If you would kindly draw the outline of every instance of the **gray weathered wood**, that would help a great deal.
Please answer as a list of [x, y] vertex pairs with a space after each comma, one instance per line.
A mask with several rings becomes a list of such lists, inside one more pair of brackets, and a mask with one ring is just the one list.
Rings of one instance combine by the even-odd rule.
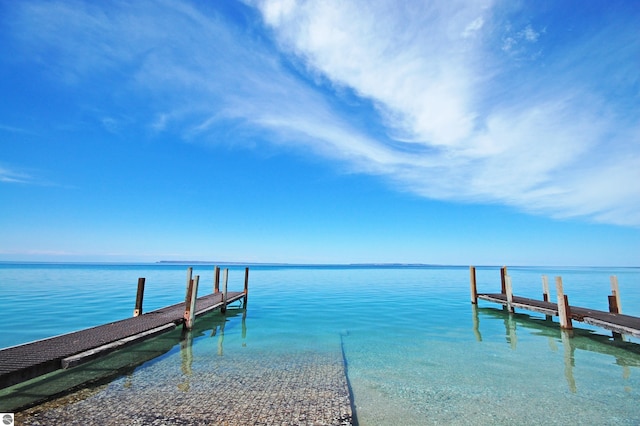
[[225, 268], [223, 274], [223, 296], [222, 301], [223, 303], [221, 309], [222, 313], [226, 312], [227, 298], [228, 278], [228, 268]]
[[617, 313], [622, 313], [621, 300], [618, 282], [617, 276], [613, 275], [611, 276], [610, 277], [610, 281], [612, 290], [612, 294], [615, 298], [617, 310], [616, 314]]
[[569, 330], [573, 328], [570, 316], [568, 301], [568, 298], [564, 294], [563, 289], [562, 278], [559, 276], [555, 278], [556, 284], [557, 298], [558, 310], [558, 314], [561, 328]]
[[501, 269], [501, 292], [502, 294], [506, 294], [506, 281], [505, 277], [508, 275], [507, 268], [508, 267], [504, 266]]
[[214, 294], [217, 293], [219, 293], [220, 273], [220, 268], [219, 266], [215, 266], [214, 271]]
[[186, 330], [191, 330], [193, 326], [195, 320], [196, 306], [197, 295], [199, 280], [199, 275], [196, 275], [192, 281], [192, 285], [190, 287], [190, 295], [188, 298], [187, 310], [185, 312], [184, 322]]
[[[548, 278], [546, 275], [542, 275], [543, 295], [543, 301], [548, 302], [550, 301], [550, 294], [549, 287]], [[547, 320], [551, 320], [553, 316], [549, 315], [545, 315]]]
[[187, 271], [186, 289], [185, 296], [185, 301], [189, 296], [190, 292], [190, 288], [192, 280], [192, 274], [193, 268], [188, 266]]
[[543, 300], [547, 302], [550, 301], [550, 294], [549, 289], [548, 278], [546, 275], [542, 275], [543, 295]]
[[507, 307], [509, 311], [509, 312], [514, 313], [515, 311], [513, 304], [513, 296], [512, 281], [510, 276], [509, 275], [505, 275], [504, 277], [505, 281], [505, 288], [507, 300]]

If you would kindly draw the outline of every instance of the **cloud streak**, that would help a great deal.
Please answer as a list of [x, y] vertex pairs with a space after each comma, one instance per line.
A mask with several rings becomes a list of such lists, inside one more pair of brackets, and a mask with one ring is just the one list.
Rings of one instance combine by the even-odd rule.
[[[567, 76], [589, 72], [573, 59], [584, 52], [584, 45], [594, 46], [593, 40], [584, 40], [577, 46], [562, 46], [563, 65], [571, 67], [555, 78], [558, 67], [552, 64], [546, 70], [533, 63], [532, 69], [519, 69], [524, 59], [534, 61], [541, 56], [539, 44], [548, 29], [537, 30], [529, 23], [520, 28], [496, 20], [501, 5], [496, 2], [424, 5], [409, 2], [397, 7], [395, 2], [297, 2], [266, 0], [257, 2], [265, 21], [274, 31], [283, 49], [304, 60], [306, 65], [335, 83], [353, 88], [359, 95], [375, 103], [385, 118], [392, 139], [421, 145], [435, 149], [389, 168], [381, 164], [383, 171], [407, 188], [428, 197], [470, 201], [503, 203], [530, 212], [564, 218], [579, 216], [602, 222], [640, 226], [640, 187], [632, 183], [640, 178], [638, 123], [629, 125], [625, 117], [612, 112], [611, 104], [615, 99], [605, 99], [580, 83], [567, 85]], [[600, 42], [612, 43], [618, 50], [618, 68], [631, 68], [638, 44], [624, 47], [619, 40], [609, 38]], [[505, 29], [499, 43], [491, 43], [491, 37], [501, 28]], [[518, 87], [518, 93], [505, 93], [501, 85]], [[503, 57], [496, 55], [497, 47], [506, 53]]]
[[[579, 38], [577, 44], [544, 42], [562, 30], [552, 23], [510, 23], [501, 2], [445, 2], [425, 5], [421, 2], [361, 1], [251, 1], [234, 22], [209, 7], [160, 1], [116, 2], [108, 9], [82, 2], [21, 2], [14, 11], [12, 27], [17, 39], [50, 66], [52, 76], [72, 85], [90, 81], [96, 73], [117, 77], [113, 90], [129, 91], [147, 100], [149, 107], [135, 118], [153, 132], [176, 132], [186, 139], [219, 142], [221, 133], [232, 134], [235, 141], [254, 144], [257, 140], [311, 151], [358, 172], [383, 176], [399, 188], [433, 199], [505, 204], [527, 212], [561, 218], [580, 217], [599, 222], [639, 227], [640, 221], [640, 132], [637, 122], [624, 115], [623, 103], [633, 105], [639, 93], [617, 100], [604, 93], [615, 89], [598, 86], [603, 70], [589, 71], [581, 60], [587, 47], [597, 57], [595, 36]], [[638, 42], [623, 45], [620, 39], [612, 38], [616, 53], [606, 66], [616, 65], [619, 85], [629, 85], [633, 56], [638, 54]]]
[[28, 184], [33, 183], [33, 177], [25, 173], [14, 170], [0, 165], [0, 182], [4, 183], [15, 184]]

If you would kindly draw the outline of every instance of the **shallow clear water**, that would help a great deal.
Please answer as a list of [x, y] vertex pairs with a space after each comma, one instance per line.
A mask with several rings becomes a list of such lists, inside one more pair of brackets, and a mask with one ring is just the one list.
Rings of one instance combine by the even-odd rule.
[[[363, 425], [394, 424], [640, 424], [640, 341], [613, 342], [608, 332], [579, 323], [572, 339], [560, 332], [557, 322], [548, 323], [542, 315], [523, 312], [509, 316], [496, 305], [481, 301], [476, 310], [469, 302], [469, 272], [468, 267], [259, 267], [251, 268], [248, 310], [243, 323], [238, 317], [227, 320], [223, 347], [219, 336], [203, 335], [193, 339], [193, 353], [200, 354], [222, 351], [227, 358], [264, 354], [281, 355], [343, 350], [359, 422]], [[0, 264], [0, 309], [4, 314], [5, 330], [0, 336], [0, 346], [5, 347], [127, 317], [132, 314], [138, 277], [147, 277], [143, 310], [149, 311], [184, 299], [186, 265], [22, 265]], [[508, 268], [516, 295], [540, 298], [542, 273], [548, 275], [555, 301], [553, 278], [561, 274], [571, 304], [605, 310], [610, 292], [609, 275], [618, 275], [624, 313], [640, 317], [640, 270], [636, 268]], [[154, 368], [180, 365], [184, 356], [178, 348], [138, 368], [127, 381]], [[500, 292], [500, 268], [477, 268], [479, 292]], [[193, 272], [200, 275], [200, 296], [212, 291], [213, 267], [196, 265]], [[244, 279], [242, 268], [230, 268], [229, 289], [240, 290]]]

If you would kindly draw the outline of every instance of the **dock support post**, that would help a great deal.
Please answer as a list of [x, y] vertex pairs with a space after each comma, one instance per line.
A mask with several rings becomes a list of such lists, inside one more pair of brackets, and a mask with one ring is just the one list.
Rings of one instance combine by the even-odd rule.
[[557, 301], [559, 319], [561, 328], [567, 330], [572, 330], [572, 321], [570, 315], [570, 310], [568, 301], [568, 297], [564, 294], [563, 289], [562, 279], [559, 275], [555, 280], [556, 282], [556, 286], [558, 302]]
[[[543, 300], [546, 302], [550, 302], [550, 294], [549, 287], [548, 278], [546, 275], [542, 275], [543, 295]], [[545, 315], [547, 321], [548, 321], [552, 320], [552, 316], [548, 315]]]
[[195, 318], [195, 314], [197, 294], [198, 287], [199, 281], [199, 275], [196, 275], [190, 284], [189, 288], [189, 292], [185, 302], [184, 326], [187, 330], [191, 330], [193, 326]]
[[501, 292], [502, 294], [506, 294], [506, 282], [505, 278], [508, 274], [506, 265], [501, 268]]
[[226, 269], [223, 272], [223, 292], [222, 303], [221, 312], [224, 313], [226, 312], [227, 304], [227, 294], [228, 274], [228, 268], [224, 268]]
[[[617, 314], [620, 313], [619, 310], [617, 303], [618, 303], [615, 295], [609, 295], [608, 298], [609, 312]], [[621, 340], [623, 337], [623, 335], [614, 331], [613, 333], [612, 331], [612, 336], [614, 340]]]
[[504, 277], [505, 281], [505, 288], [507, 300], [507, 308], [510, 313], [514, 313], [515, 311], [513, 307], [513, 296], [512, 281], [510, 276], [509, 275], [505, 275]]
[[185, 301], [189, 296], [190, 292], [190, 288], [192, 280], [192, 275], [193, 269], [192, 267], [188, 267], [187, 269], [187, 273], [186, 288]]
[[244, 286], [244, 295], [243, 306], [246, 310], [247, 305], [248, 295], [249, 271], [249, 267], [245, 267]]
[[[614, 313], [622, 313], [621, 304], [620, 292], [619, 289], [617, 276], [613, 275], [611, 276], [610, 277], [610, 281], [612, 290], [612, 294], [613, 298], [615, 301], [616, 312]], [[614, 312], [611, 309], [610, 310], [610, 312]], [[611, 307], [611, 303], [610, 301], [610, 305]]]
[[546, 275], [542, 275], [543, 295], [543, 299], [545, 302], [549, 302], [550, 301], [549, 294], [550, 296], [549, 289], [548, 278]]
[[[612, 291], [612, 295], [608, 295], [609, 312], [612, 313], [618, 314], [622, 313], [621, 308], [620, 294], [618, 284], [617, 276], [613, 275], [615, 276], [610, 276], [610, 279]], [[619, 340], [623, 339], [623, 335], [616, 332], [612, 332], [612, 336], [615, 340]]]
[[478, 299], [477, 294], [476, 273], [476, 269], [473, 265], [469, 267], [470, 271], [470, 283], [471, 299], [471, 303], [475, 305], [476, 304]]
[[220, 273], [220, 268], [219, 266], [215, 266], [214, 271], [214, 294], [219, 293]]
[[134, 306], [133, 316], [136, 317], [142, 314], [143, 310], [142, 310], [144, 290], [145, 282], [145, 278], [139, 278], [138, 281], [136, 300], [135, 307]]

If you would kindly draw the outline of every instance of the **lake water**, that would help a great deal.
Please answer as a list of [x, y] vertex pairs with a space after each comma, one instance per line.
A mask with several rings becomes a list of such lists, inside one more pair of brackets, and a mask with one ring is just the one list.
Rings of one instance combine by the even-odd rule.
[[[223, 354], [230, 360], [253, 353], [272, 353], [279, 357], [342, 350], [346, 363], [357, 416], [360, 425], [486, 424], [640, 424], [640, 341], [630, 338], [614, 342], [609, 332], [576, 322], [573, 338], [560, 331], [557, 321], [545, 321], [544, 316], [523, 311], [510, 315], [496, 305], [481, 301], [476, 309], [469, 301], [469, 267], [375, 267], [317, 266], [297, 267], [253, 266], [250, 271], [249, 302], [244, 320], [240, 315], [226, 319]], [[0, 263], [0, 311], [3, 315], [3, 331], [0, 336], [2, 348], [132, 316], [138, 277], [146, 277], [144, 312], [184, 300], [187, 265], [163, 264], [131, 265], [42, 264], [20, 264]], [[509, 268], [515, 295], [541, 299], [541, 275], [563, 277], [565, 293], [573, 305], [608, 310], [607, 297], [610, 292], [609, 275], [618, 276], [624, 313], [640, 317], [640, 268]], [[477, 275], [479, 292], [500, 292], [500, 267], [478, 267]], [[194, 274], [200, 275], [200, 297], [213, 291], [213, 266], [194, 265]], [[204, 335], [193, 340], [193, 352], [222, 351], [220, 340]], [[243, 267], [230, 267], [229, 290], [242, 290], [244, 276]], [[182, 362], [179, 350], [169, 350], [160, 356], [163, 365]], [[156, 360], [141, 365], [131, 375], [143, 375], [162, 364]], [[552, 284], [552, 300], [556, 300]]]

